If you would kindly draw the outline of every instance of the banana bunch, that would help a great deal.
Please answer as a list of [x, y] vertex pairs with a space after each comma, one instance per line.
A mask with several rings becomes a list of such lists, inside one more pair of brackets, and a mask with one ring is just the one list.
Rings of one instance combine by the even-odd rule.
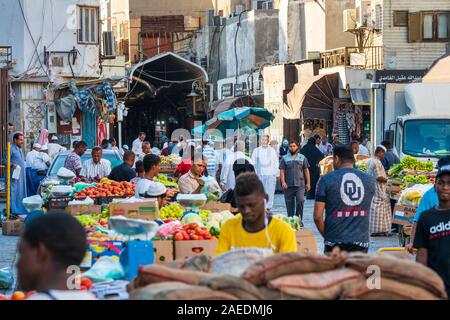
[[400, 202], [406, 204], [404, 205], [408, 205], [410, 204], [416, 207], [418, 207], [419, 204], [423, 196], [423, 194], [418, 191], [411, 190], [404, 193]]

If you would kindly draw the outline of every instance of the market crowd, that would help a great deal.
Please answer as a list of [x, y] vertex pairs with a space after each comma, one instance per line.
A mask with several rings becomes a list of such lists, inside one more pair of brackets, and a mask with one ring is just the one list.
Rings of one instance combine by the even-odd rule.
[[[211, 140], [204, 140], [199, 143], [185, 140], [182, 136], [176, 141], [163, 140], [162, 149], [152, 148], [143, 132], [133, 141], [131, 151], [125, 146], [119, 150], [113, 140], [104, 142], [101, 146], [92, 148], [90, 158], [82, 163], [81, 158], [87, 151], [87, 144], [83, 141], [76, 142], [64, 162], [64, 167], [78, 177], [96, 179], [107, 177], [114, 181], [136, 181], [135, 197], [159, 198], [160, 206], [164, 204], [167, 188], [162, 184], [153, 180], [160, 173], [161, 155], [175, 154], [182, 158], [175, 172], [181, 194], [199, 194], [211, 178], [223, 192], [219, 201], [230, 203], [235, 216], [222, 227], [216, 254], [228, 252], [234, 248], [257, 247], [276, 253], [298, 251], [295, 235], [288, 223], [272, 217], [274, 195], [278, 188], [284, 193], [287, 215], [303, 217], [305, 198], [314, 200], [314, 221], [325, 242], [325, 253], [330, 253], [337, 248], [350, 252], [368, 252], [371, 236], [386, 235], [391, 232], [392, 224], [391, 203], [386, 191], [388, 169], [399, 161], [388, 140], [373, 149], [364, 141], [358, 139], [347, 145], [340, 144], [336, 136], [330, 144], [327, 137], [313, 136], [302, 144], [284, 139], [279, 149], [267, 134], [259, 137], [260, 145], [249, 153], [249, 141], [231, 138], [226, 139], [223, 147]], [[414, 242], [410, 245], [417, 249], [417, 262], [429, 266], [443, 278], [448, 292], [450, 287], [448, 258], [450, 254], [449, 232], [445, 232], [450, 220], [450, 160], [445, 158], [439, 165], [432, 200], [423, 206], [415, 227]], [[72, 251], [81, 254], [69, 258], [60, 247], [55, 248], [43, 230], [42, 223], [32, 221], [28, 227], [20, 245], [21, 257], [38, 257], [36, 250], [49, 250], [49, 261], [37, 261], [34, 268], [40, 268], [38, 273], [25, 263], [19, 262], [19, 275], [26, 287], [40, 290], [59, 289], [51, 287], [42, 278], [36, 286], [36, 276], [57, 267], [82, 262], [81, 249]], [[24, 141], [22, 133], [13, 133], [12, 137], [11, 160], [13, 170], [30, 166], [40, 175], [48, 168], [51, 157], [49, 150], [36, 142], [32, 149], [25, 159], [22, 150]], [[19, 174], [13, 173], [13, 191], [16, 196], [12, 207], [13, 213], [21, 213], [21, 200], [26, 194], [26, 172], [19, 170]], [[123, 164], [111, 169], [111, 163], [102, 157], [104, 150], [116, 148], [123, 156]], [[320, 163], [326, 156], [333, 159], [333, 171], [321, 177]], [[76, 247], [82, 231], [75, 228], [70, 232], [80, 234], [64, 238], [69, 248]], [[356, 159], [362, 155], [371, 158], [366, 162], [367, 173], [356, 168]], [[48, 215], [47, 223], [57, 226], [64, 224], [64, 219]], [[444, 233], [436, 230], [439, 225], [444, 225]], [[58, 142], [52, 138], [52, 143]]]

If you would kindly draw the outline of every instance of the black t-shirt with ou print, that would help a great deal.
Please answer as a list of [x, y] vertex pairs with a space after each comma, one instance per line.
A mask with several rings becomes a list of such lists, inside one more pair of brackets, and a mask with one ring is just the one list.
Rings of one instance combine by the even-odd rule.
[[414, 242], [414, 247], [418, 249], [423, 248], [427, 249], [428, 253], [428, 266], [441, 276], [445, 284], [447, 293], [450, 297], [450, 210], [438, 210], [434, 208], [422, 213], [418, 221]]

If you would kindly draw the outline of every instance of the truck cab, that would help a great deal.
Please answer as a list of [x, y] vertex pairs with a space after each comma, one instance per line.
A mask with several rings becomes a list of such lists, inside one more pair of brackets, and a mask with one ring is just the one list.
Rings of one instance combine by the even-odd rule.
[[439, 159], [450, 155], [450, 84], [431, 84], [416, 83], [405, 86], [405, 97], [407, 106], [411, 111], [409, 115], [398, 117], [395, 126], [395, 135], [393, 143], [394, 149], [398, 156], [402, 158], [408, 155], [424, 161], [432, 160], [435, 164]]

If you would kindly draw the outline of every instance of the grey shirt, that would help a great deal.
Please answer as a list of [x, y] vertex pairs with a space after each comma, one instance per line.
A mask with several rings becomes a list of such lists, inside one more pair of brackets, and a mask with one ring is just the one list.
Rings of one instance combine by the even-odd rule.
[[281, 160], [279, 169], [285, 171], [285, 181], [288, 187], [304, 187], [305, 185], [304, 171], [309, 168], [309, 164], [307, 158], [303, 154], [297, 153], [296, 156], [293, 156], [289, 153], [283, 156]]
[[376, 181], [372, 176], [352, 168], [346, 168], [334, 171], [320, 178], [317, 188], [316, 197], [316, 201], [325, 202], [325, 232], [324, 237], [326, 245], [347, 244], [354, 244], [365, 248], [369, 247], [370, 240], [369, 229], [369, 215], [371, 203], [375, 192]]

